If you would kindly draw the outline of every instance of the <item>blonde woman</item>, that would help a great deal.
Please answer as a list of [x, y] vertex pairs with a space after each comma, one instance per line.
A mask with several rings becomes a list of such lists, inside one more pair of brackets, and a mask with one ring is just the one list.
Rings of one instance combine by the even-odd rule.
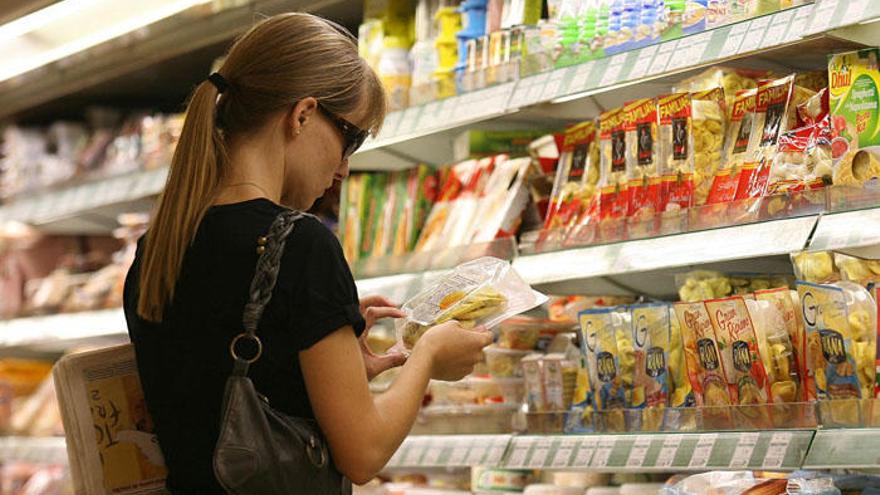
[[[242, 329], [242, 314], [257, 261], [261, 238], [283, 208], [306, 210], [335, 182], [348, 175], [348, 159], [370, 132], [377, 132], [385, 115], [385, 95], [376, 75], [357, 54], [356, 41], [342, 28], [309, 14], [285, 14], [262, 21], [234, 43], [222, 67], [193, 90], [181, 136], [174, 154], [167, 183], [152, 224], [141, 244], [125, 285], [125, 311], [148, 406], [168, 468], [167, 487], [174, 493], [223, 493], [212, 470], [212, 457], [217, 438], [224, 384], [233, 366], [228, 344]], [[274, 408], [294, 417], [315, 418], [328, 443], [336, 469], [355, 483], [368, 482], [384, 465], [410, 431], [429, 379], [456, 380], [469, 373], [492, 338], [486, 329], [466, 330], [453, 322], [434, 327], [418, 342], [391, 389], [380, 396], [371, 396], [367, 380], [384, 369], [404, 363], [401, 355], [375, 356], [367, 350], [363, 339], [377, 318], [402, 316], [400, 312], [380, 296], [359, 302], [356, 288], [337, 239], [319, 222], [309, 217], [299, 220], [286, 243], [277, 283], [256, 332], [263, 344], [263, 355], [250, 369], [249, 377]]]

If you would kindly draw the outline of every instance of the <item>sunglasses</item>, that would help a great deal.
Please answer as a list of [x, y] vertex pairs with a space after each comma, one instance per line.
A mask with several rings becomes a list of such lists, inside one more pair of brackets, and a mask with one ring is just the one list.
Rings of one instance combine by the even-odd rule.
[[340, 132], [344, 141], [344, 145], [342, 155], [343, 160], [349, 158], [353, 153], [359, 149], [370, 134], [369, 130], [363, 130], [350, 122], [334, 114], [328, 110], [318, 102], [318, 108], [337, 128]]

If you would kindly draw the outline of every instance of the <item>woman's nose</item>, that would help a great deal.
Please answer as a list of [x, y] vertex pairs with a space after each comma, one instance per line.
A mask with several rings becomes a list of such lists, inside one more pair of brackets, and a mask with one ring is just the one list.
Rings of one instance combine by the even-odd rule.
[[347, 157], [346, 159], [342, 161], [336, 173], [336, 177], [338, 180], [342, 180], [348, 177], [350, 172], [349, 165]]

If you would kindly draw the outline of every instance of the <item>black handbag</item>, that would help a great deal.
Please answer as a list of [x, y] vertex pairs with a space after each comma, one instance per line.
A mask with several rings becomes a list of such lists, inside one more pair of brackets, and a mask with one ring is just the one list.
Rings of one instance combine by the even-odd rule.
[[[286, 241], [296, 222], [306, 214], [290, 210], [279, 214], [265, 237], [260, 238], [258, 250], [260, 254], [243, 317], [244, 332], [236, 336], [230, 344], [230, 352], [234, 360], [234, 368], [227, 382], [221, 412], [220, 432], [213, 458], [213, 465], [216, 479], [228, 493], [238, 495], [276, 495], [298, 493], [320, 495], [351, 494], [351, 484], [335, 467], [328, 451], [324, 437], [315, 421], [286, 415], [272, 408], [267, 399], [257, 392], [247, 374], [250, 365], [261, 357], [262, 344], [256, 333], [259, 320], [275, 286]], [[235, 347], [243, 340], [250, 340], [255, 346], [255, 355], [248, 359], [242, 358]]]

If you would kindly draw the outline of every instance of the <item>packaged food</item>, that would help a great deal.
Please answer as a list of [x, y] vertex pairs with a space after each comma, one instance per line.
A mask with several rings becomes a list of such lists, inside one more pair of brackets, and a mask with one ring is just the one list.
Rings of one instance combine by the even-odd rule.
[[376, 233], [383, 221], [382, 217], [383, 210], [387, 196], [386, 184], [388, 178], [388, 174], [369, 174], [366, 183], [365, 205], [363, 221], [361, 228], [361, 241], [359, 254], [359, 258], [365, 258], [371, 256], [376, 240]]
[[870, 284], [880, 282], [880, 260], [871, 260], [859, 258], [838, 253], [833, 254], [835, 265], [840, 272], [843, 280], [852, 282], [866, 287]]
[[420, 234], [435, 199], [437, 186], [437, 177], [428, 165], [420, 165], [410, 171], [407, 180], [405, 201], [403, 211], [404, 218], [399, 222], [396, 238], [393, 249], [394, 254], [398, 255], [414, 250]]
[[476, 244], [490, 242], [497, 238], [508, 237], [515, 235], [521, 223], [523, 212], [528, 204], [528, 190], [526, 181], [531, 163], [529, 158], [518, 158], [498, 163], [491, 175], [477, 207], [480, 213], [479, 220], [474, 221], [472, 231], [466, 244]]
[[468, 160], [456, 164], [444, 170], [440, 181], [441, 185], [437, 192], [436, 201], [433, 205], [425, 221], [424, 227], [415, 246], [415, 251], [431, 251], [443, 247], [445, 242], [443, 235], [456, 201], [477, 170], [479, 163], [475, 160]]
[[593, 414], [594, 410], [593, 401], [593, 390], [590, 378], [586, 357], [582, 356], [576, 372], [576, 384], [571, 408], [566, 418], [565, 433], [583, 433], [594, 431], [594, 421]]
[[628, 216], [643, 219], [651, 217], [658, 211], [660, 199], [660, 174], [658, 150], [658, 125], [657, 100], [652, 98], [636, 100], [627, 104], [623, 109], [626, 152], [625, 151], [626, 170], [630, 199]]
[[403, 208], [405, 204], [406, 186], [406, 177], [405, 172], [395, 171], [387, 175], [384, 194], [385, 200], [382, 210], [378, 216], [377, 224], [374, 232], [375, 238], [370, 257], [381, 257], [393, 252], [396, 231], [399, 223], [403, 218]]
[[831, 252], [827, 251], [807, 252], [803, 252], [791, 255], [795, 276], [800, 280], [820, 284], [832, 283], [841, 280], [840, 274], [837, 270], [833, 261], [833, 256]]
[[744, 90], [757, 89], [759, 80], [771, 77], [770, 71], [758, 70], [740, 69], [721, 66], [717, 66], [705, 70], [701, 73], [684, 80], [673, 87], [673, 92], [701, 92], [719, 88], [723, 90], [728, 108], [732, 105], [737, 94]]
[[623, 218], [627, 215], [629, 204], [629, 194], [627, 186], [626, 161], [626, 134], [624, 126], [624, 113], [622, 108], [601, 113], [600, 120], [600, 162], [601, 170], [599, 186], [600, 190], [600, 211], [599, 215], [601, 223], [607, 224]]
[[641, 428], [647, 431], [657, 431], [662, 424], [663, 416], [662, 410], [669, 402], [669, 375], [668, 368], [669, 338], [669, 306], [662, 303], [639, 305], [631, 307], [632, 338], [635, 362], [635, 374], [630, 407], [643, 408]]
[[529, 413], [540, 413], [548, 411], [545, 394], [541, 355], [537, 354], [533, 354], [522, 359], [521, 365], [525, 382], [526, 402], [527, 408]]
[[873, 396], [876, 378], [875, 371], [877, 328], [876, 304], [865, 289], [849, 282], [839, 282], [830, 286], [798, 281], [798, 291], [802, 304], [802, 311], [807, 333], [809, 358], [813, 365], [817, 395], [820, 400], [869, 398]]
[[592, 200], [599, 177], [599, 151], [596, 121], [586, 121], [569, 128], [564, 135], [560, 164], [557, 168], [551, 201], [543, 229], [550, 230], [570, 227]]
[[731, 402], [724, 370], [719, 354], [712, 322], [703, 302], [687, 303], [674, 303], [675, 311], [681, 330], [689, 379], [695, 395], [697, 406], [729, 406]]
[[[876, 365], [875, 369], [876, 375], [874, 398], [880, 398], [880, 336], [878, 336], [878, 342], [876, 358]], [[878, 332], [880, 332], [880, 285], [875, 285], [871, 291], [871, 293], [877, 306], [876, 310], [878, 314], [878, 320], [877, 324]]]
[[358, 259], [360, 254], [361, 232], [361, 226], [362, 210], [365, 206], [362, 200], [367, 174], [358, 173], [349, 175], [347, 180], [342, 182], [339, 225], [340, 231], [340, 239], [344, 255], [348, 262], [352, 263]]
[[690, 0], [686, 2], [684, 13], [684, 17], [682, 25], [682, 30], [685, 35], [695, 34], [705, 30], [707, 27], [707, 17], [709, 0]]
[[691, 95], [687, 93], [677, 93], [663, 97], [658, 100], [659, 128], [659, 161], [662, 178], [661, 210], [671, 212], [689, 208], [693, 204], [694, 174], [694, 140]]
[[824, 186], [824, 175], [830, 177], [831, 171], [830, 155], [820, 152], [820, 128], [815, 124], [785, 132], [780, 136], [777, 151], [774, 157], [770, 168], [767, 189], [767, 195], [811, 189], [816, 189]]
[[489, 346], [483, 350], [490, 375], [499, 378], [505, 378], [522, 376], [522, 370], [520, 367], [520, 361], [531, 351], [525, 350], [518, 350], [506, 349], [495, 346]]
[[759, 135], [753, 131], [753, 120], [757, 94], [757, 90], [752, 89], [740, 92], [733, 101], [730, 113], [730, 124], [728, 128], [724, 153], [722, 162], [715, 174], [706, 202], [708, 204], [727, 203], [735, 198], [739, 181], [740, 171], [748, 159], [753, 156], [758, 144]]
[[490, 257], [483, 257], [460, 265], [405, 303], [401, 308], [408, 317], [397, 321], [398, 336], [407, 348], [411, 349], [424, 332], [432, 326], [454, 319], [466, 327], [481, 325], [490, 328], [510, 317], [533, 308], [546, 301], [546, 297], [530, 288], [506, 261]]
[[[491, 177], [498, 166], [507, 160], [507, 155], [496, 155], [478, 160], [473, 173], [450, 208], [448, 218], [440, 235], [437, 247], [445, 248], [469, 244], [475, 225], [480, 217], [477, 213], [480, 207]], [[509, 184], [501, 184], [501, 187], [505, 187]]]
[[548, 354], [542, 358], [542, 366], [546, 406], [548, 410], [554, 412], [567, 411], [571, 405], [577, 381], [577, 365], [567, 360], [564, 354]]
[[728, 296], [734, 291], [729, 277], [717, 271], [698, 270], [682, 274], [677, 274], [675, 280], [678, 290], [678, 294], [682, 302], [698, 302], [706, 300], [722, 298]]
[[507, 349], [522, 350], [531, 350], [539, 348], [541, 342], [552, 338], [559, 333], [571, 331], [574, 325], [565, 321], [561, 322], [527, 317], [515, 317], [504, 321], [499, 326], [498, 347]]
[[[800, 380], [795, 355], [795, 350], [789, 335], [784, 316], [773, 301], [765, 300], [745, 300], [749, 315], [753, 323], [758, 344], [758, 350], [767, 374], [769, 395], [773, 403], [789, 403], [801, 400], [799, 392]], [[787, 299], [789, 294], [783, 294]]]
[[813, 71], [806, 71], [798, 72], [795, 79], [795, 85], [808, 89], [814, 92], [819, 92], [828, 88], [828, 70], [815, 70]]
[[734, 404], [747, 405], [764, 404], [768, 402], [768, 388], [767, 375], [760, 354], [754, 327], [748, 312], [745, 301], [740, 295], [728, 298], [706, 301], [705, 305], [714, 329], [725, 372], [730, 398]]
[[[788, 402], [815, 400], [815, 396], [807, 394], [808, 387], [806, 366], [807, 342], [797, 302], [797, 293], [786, 288], [755, 291], [756, 302], [769, 304], [773, 311], [765, 310], [761, 318], [752, 317], [757, 329], [764, 333], [770, 357], [765, 357], [765, 367], [771, 377], [771, 390], [775, 402], [780, 402], [779, 398], [788, 396], [778, 392], [787, 392], [788, 385], [775, 386], [786, 390], [773, 391], [774, 383], [785, 378], [785, 376], [796, 377], [794, 400]], [[788, 348], [779, 333], [780, 324], [785, 331], [790, 345], [791, 357], [790, 362], [784, 357]], [[790, 372], [785, 373], [787, 365]], [[764, 324], [758, 323], [759, 318]]]
[[739, 183], [737, 190], [736, 199], [753, 198], [763, 196], [765, 192], [770, 166], [777, 150], [779, 138], [782, 132], [788, 128], [788, 119], [796, 116], [796, 111], [789, 112], [789, 105], [792, 100], [794, 88], [794, 75], [790, 75], [760, 86], [757, 91], [756, 101], [753, 113], [752, 132], [759, 139], [756, 147], [751, 155], [746, 157], [741, 170]]
[[594, 398], [596, 409], [602, 411], [612, 409], [623, 409], [626, 405], [626, 396], [620, 372], [619, 354], [617, 344], [616, 330], [622, 327], [622, 322], [615, 310], [610, 308], [583, 311], [580, 316], [581, 320], [582, 341], [587, 355], [591, 374], [591, 380], [596, 386]]
[[696, 401], [688, 374], [688, 366], [685, 361], [685, 354], [680, 323], [672, 305], [668, 305], [669, 339], [668, 363], [670, 392], [669, 405], [674, 408], [691, 407], [695, 405]]
[[[836, 167], [842, 167], [846, 171], [852, 171], [856, 168], [853, 160], [858, 150], [880, 145], [880, 95], [880, 68], [877, 63], [880, 59], [880, 49], [870, 48], [861, 50], [830, 55], [828, 67], [830, 108], [832, 128], [832, 149]], [[876, 157], [872, 155], [863, 159], [861, 167], [874, 165], [874, 173], [865, 175], [860, 178], [861, 173], [844, 174], [863, 181], [870, 179], [867, 175], [877, 176]], [[876, 158], [872, 163], [871, 157]]]
[[716, 172], [722, 161], [722, 153], [726, 128], [726, 115], [725, 94], [723, 89], [718, 87], [692, 94], [692, 132], [693, 154], [693, 205], [705, 205]]

